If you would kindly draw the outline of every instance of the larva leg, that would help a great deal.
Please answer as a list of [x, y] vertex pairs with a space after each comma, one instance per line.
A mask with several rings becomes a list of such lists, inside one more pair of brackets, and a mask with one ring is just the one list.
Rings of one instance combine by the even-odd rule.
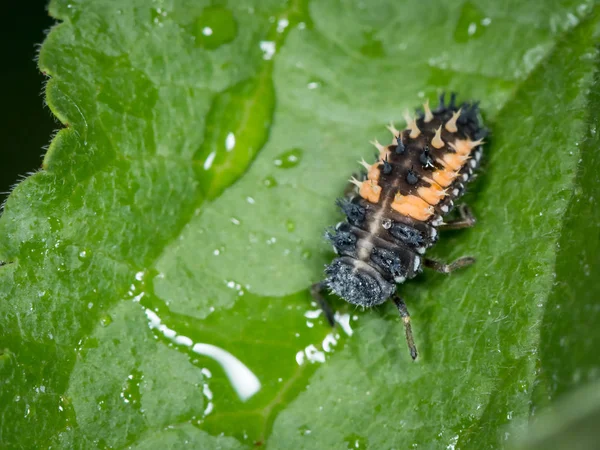
[[322, 310], [329, 324], [333, 327], [335, 324], [334, 314], [330, 306], [327, 302], [323, 296], [323, 292], [327, 287], [325, 280], [320, 282], [316, 283], [311, 286], [311, 294]]
[[454, 230], [458, 229], [469, 228], [475, 225], [476, 219], [472, 213], [471, 209], [466, 205], [460, 205], [457, 209], [459, 213], [460, 217], [454, 220], [452, 220], [444, 224], [439, 227], [440, 230]]
[[412, 359], [415, 360], [418, 355], [416, 347], [414, 342], [411, 325], [409, 313], [403, 299], [396, 294], [393, 295], [392, 300], [395, 304], [399, 312], [404, 324], [407, 343]]
[[475, 262], [475, 258], [467, 256], [468, 257], [462, 257], [448, 264], [425, 258], [424, 263], [425, 266], [434, 270], [441, 273], [447, 274], [452, 272], [463, 267], [469, 266]]

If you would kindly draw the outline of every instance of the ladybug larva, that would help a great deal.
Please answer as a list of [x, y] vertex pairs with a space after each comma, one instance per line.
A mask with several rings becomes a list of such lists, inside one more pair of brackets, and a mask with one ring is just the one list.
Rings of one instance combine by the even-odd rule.
[[470, 180], [481, 159], [483, 140], [488, 131], [483, 128], [477, 102], [455, 106], [455, 93], [447, 105], [442, 94], [438, 108], [432, 111], [427, 101], [416, 119], [405, 113], [406, 129], [399, 132], [392, 123], [388, 128], [393, 133], [393, 144], [386, 146], [373, 142], [378, 151], [376, 163], [359, 162], [366, 169], [360, 180], [352, 177], [350, 181], [353, 193], [337, 202], [347, 219], [326, 233], [326, 238], [331, 242], [338, 257], [325, 269], [326, 279], [312, 286], [312, 293], [322, 308], [330, 324], [334, 324], [333, 312], [321, 294], [327, 288], [351, 304], [370, 307], [392, 300], [396, 305], [405, 325], [406, 337], [412, 359], [416, 359], [417, 351], [413, 340], [408, 309], [396, 291], [397, 285], [418, 275], [424, 266], [446, 274], [475, 262], [473, 257], [461, 257], [449, 265], [423, 257], [425, 251], [438, 240], [438, 230], [466, 228], [474, 225], [475, 220], [467, 206], [457, 207], [458, 217], [444, 222], [443, 217], [453, 209], [455, 200], [464, 193], [466, 183]]

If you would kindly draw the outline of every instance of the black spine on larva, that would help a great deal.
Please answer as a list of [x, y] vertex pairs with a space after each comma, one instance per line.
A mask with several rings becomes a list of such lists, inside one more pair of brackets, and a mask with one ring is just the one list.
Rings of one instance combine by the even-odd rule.
[[411, 247], [416, 248], [423, 247], [425, 244], [425, 240], [421, 233], [416, 229], [408, 225], [396, 222], [391, 225], [389, 229], [389, 233], [394, 237], [399, 240]]
[[377, 265], [386, 272], [387, 272], [395, 279], [402, 277], [406, 277], [406, 272], [402, 264], [400, 257], [395, 252], [382, 248], [374, 247], [370, 257], [371, 261]]
[[483, 139], [489, 134], [489, 130], [486, 128], [481, 126], [479, 107], [479, 102], [474, 102], [470, 104], [465, 102], [461, 106], [462, 111], [457, 121], [458, 125], [460, 125], [466, 135], [472, 136], [473, 140]]
[[380, 167], [383, 173], [383, 174], [388, 175], [392, 172], [393, 166], [386, 160], [388, 159], [384, 159], [381, 164]]
[[350, 254], [354, 253], [356, 247], [357, 237], [353, 234], [351, 232], [339, 230], [328, 230], [326, 233], [326, 237], [332, 244], [336, 250], [338, 254]]
[[346, 216], [349, 223], [356, 226], [360, 226], [365, 220], [366, 209], [359, 204], [349, 200], [343, 199], [337, 199], [336, 204], [342, 211]]
[[438, 240], [437, 226], [442, 223], [442, 217], [453, 208], [455, 200], [464, 193], [466, 184], [479, 164], [482, 155], [481, 140], [489, 133], [482, 125], [477, 101], [456, 105], [456, 95], [452, 93], [447, 103], [443, 94], [437, 108], [430, 113], [426, 104], [418, 119], [397, 135], [392, 145], [379, 148], [375, 174], [369, 172], [369, 183], [375, 183], [380, 190], [375, 199], [369, 194], [358, 195], [351, 200], [340, 199], [337, 203], [348, 219], [326, 234], [339, 256], [326, 269], [326, 282], [333, 292], [355, 305], [372, 306], [385, 302], [395, 291], [396, 283], [412, 278], [421, 271], [421, 255]]

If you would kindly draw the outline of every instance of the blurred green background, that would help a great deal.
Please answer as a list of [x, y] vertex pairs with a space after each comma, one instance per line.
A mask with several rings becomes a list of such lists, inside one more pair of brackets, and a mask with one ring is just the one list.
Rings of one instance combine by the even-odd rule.
[[11, 186], [17, 182], [19, 176], [38, 169], [41, 164], [45, 146], [49, 143], [52, 134], [59, 126], [44, 103], [42, 92], [45, 78], [39, 71], [36, 63], [37, 45], [43, 41], [46, 32], [55, 22], [47, 13], [45, 0], [26, 0], [18, 2], [3, 2], [4, 11], [1, 42], [3, 47], [2, 54], [6, 61], [0, 73], [0, 80], [3, 88], [2, 105], [0, 113], [0, 124], [3, 143], [0, 149], [0, 202], [4, 201]]

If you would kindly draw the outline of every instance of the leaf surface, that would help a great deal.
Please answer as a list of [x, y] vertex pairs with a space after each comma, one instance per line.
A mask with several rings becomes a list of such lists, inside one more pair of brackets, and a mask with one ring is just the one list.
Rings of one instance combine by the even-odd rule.
[[[265, 442], [270, 448], [502, 448], [508, 423], [525, 421], [534, 409], [582, 381], [596, 378], [600, 362], [593, 354], [577, 352], [569, 370], [557, 363], [557, 355], [583, 342], [591, 349], [600, 336], [593, 327], [585, 334], [557, 319], [557, 305], [594, 310], [594, 294], [583, 296], [585, 277], [594, 267], [597, 173], [597, 79], [598, 11], [592, 2], [455, 2], [418, 3], [322, 1], [245, 1], [219, 5], [181, 0], [151, 3], [141, 0], [52, 1], [49, 11], [63, 22], [52, 30], [42, 48], [39, 65], [49, 76], [47, 103], [65, 126], [52, 141], [41, 171], [20, 184], [10, 196], [0, 223], [0, 293], [1, 441], [10, 447], [107, 448], [178, 448], [187, 443], [206, 448], [237, 448]], [[450, 276], [428, 273], [399, 289], [408, 302], [421, 358], [411, 363], [393, 305], [362, 312], [332, 298], [340, 325], [330, 330], [307, 293], [332, 257], [321, 237], [324, 229], [341, 218], [333, 205], [360, 158], [372, 153], [366, 142], [373, 137], [388, 141], [383, 125], [443, 90], [458, 90], [461, 99], [478, 98], [491, 133], [483, 170], [467, 199], [480, 221], [474, 229], [446, 234], [431, 255], [447, 261], [466, 254], [477, 256], [477, 265]], [[570, 314], [568, 324], [586, 320], [578, 314]], [[589, 233], [591, 245], [577, 235]], [[575, 380], [577, 367], [586, 373]]]

